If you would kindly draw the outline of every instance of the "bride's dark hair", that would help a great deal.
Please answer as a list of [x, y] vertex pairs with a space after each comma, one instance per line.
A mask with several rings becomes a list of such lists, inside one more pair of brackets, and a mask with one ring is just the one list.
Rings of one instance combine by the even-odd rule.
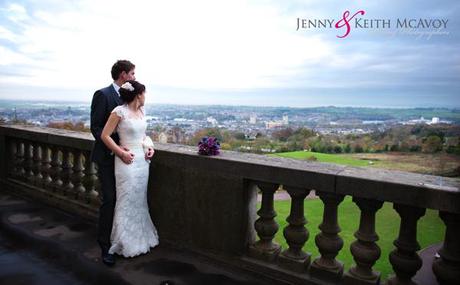
[[[130, 103], [134, 100], [136, 96], [141, 94], [146, 90], [145, 85], [142, 84], [134, 80], [130, 80], [126, 82], [125, 82], [119, 90], [120, 96], [122, 100], [126, 103]], [[130, 84], [125, 84], [128, 83]]]

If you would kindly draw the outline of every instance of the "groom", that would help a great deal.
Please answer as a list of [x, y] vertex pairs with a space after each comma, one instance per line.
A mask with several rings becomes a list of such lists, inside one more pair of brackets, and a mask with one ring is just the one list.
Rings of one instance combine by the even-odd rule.
[[[116, 193], [114, 169], [114, 155], [106, 146], [101, 139], [101, 133], [109, 117], [112, 110], [117, 106], [123, 103], [119, 93], [120, 86], [129, 80], [135, 80], [135, 65], [127, 60], [118, 60], [112, 67], [111, 74], [114, 82], [107, 87], [99, 90], [94, 93], [91, 105], [91, 131], [95, 139], [95, 142], [91, 156], [91, 160], [97, 164], [98, 170], [98, 175], [101, 186], [101, 204], [99, 212], [98, 239], [97, 239], [102, 251], [102, 260], [105, 264], [110, 266], [115, 264], [115, 260], [114, 255], [108, 253], [110, 246], [110, 241], [116, 197]], [[118, 134], [114, 133], [111, 137], [119, 145], [119, 139]], [[129, 153], [131, 157], [126, 157], [120, 158], [126, 162], [132, 159], [133, 154]]]

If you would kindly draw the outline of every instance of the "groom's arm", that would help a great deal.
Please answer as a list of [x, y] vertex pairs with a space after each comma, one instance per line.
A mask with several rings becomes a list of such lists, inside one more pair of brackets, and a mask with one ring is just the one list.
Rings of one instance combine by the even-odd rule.
[[101, 140], [101, 136], [105, 123], [106, 112], [107, 106], [107, 99], [105, 95], [100, 91], [96, 91], [93, 97], [91, 105], [91, 114], [90, 119], [91, 121], [90, 126], [91, 132], [96, 140]]

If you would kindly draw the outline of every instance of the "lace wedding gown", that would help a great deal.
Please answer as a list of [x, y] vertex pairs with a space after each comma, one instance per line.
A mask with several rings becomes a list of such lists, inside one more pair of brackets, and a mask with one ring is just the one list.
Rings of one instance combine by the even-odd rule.
[[147, 186], [149, 174], [149, 164], [145, 159], [145, 155], [142, 144], [145, 135], [147, 124], [144, 118], [137, 118], [132, 116], [127, 104], [118, 106], [111, 112], [116, 114], [121, 118], [117, 127], [117, 131], [120, 138], [120, 145], [128, 148], [135, 156], [132, 164], [125, 164], [119, 157], [115, 157], [116, 200], [113, 224], [111, 235], [111, 246], [109, 250], [111, 254], [116, 253], [128, 257], [133, 257], [150, 251], [150, 247], [154, 247], [159, 244], [157, 231], [151, 219], [147, 202]]

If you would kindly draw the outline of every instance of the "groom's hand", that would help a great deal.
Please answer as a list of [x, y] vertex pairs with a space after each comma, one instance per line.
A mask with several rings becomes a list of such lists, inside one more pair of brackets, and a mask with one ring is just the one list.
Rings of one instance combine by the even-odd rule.
[[145, 155], [145, 159], [148, 160], [152, 158], [154, 154], [154, 149], [150, 147], [149, 147]]
[[134, 159], [134, 154], [130, 152], [131, 151], [127, 148], [123, 146], [120, 147], [124, 150], [123, 151], [120, 157], [124, 163], [129, 164], [131, 164]]

